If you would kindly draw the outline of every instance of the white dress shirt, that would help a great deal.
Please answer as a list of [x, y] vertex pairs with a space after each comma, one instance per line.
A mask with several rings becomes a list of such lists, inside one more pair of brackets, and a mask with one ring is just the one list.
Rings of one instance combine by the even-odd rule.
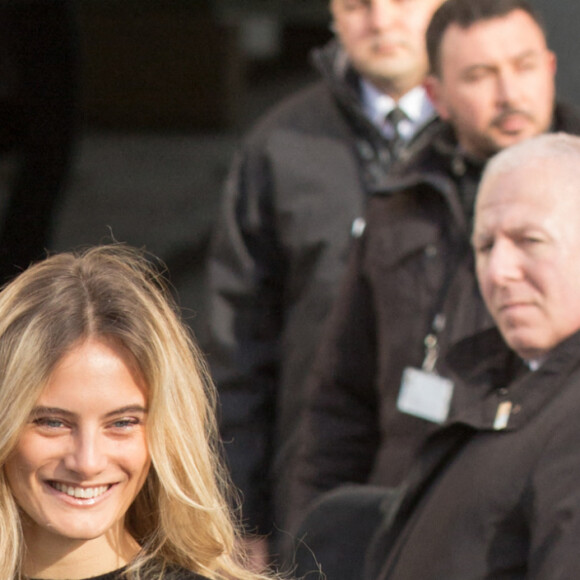
[[402, 138], [407, 141], [428, 121], [435, 115], [435, 110], [423, 87], [417, 86], [407, 93], [397, 102], [390, 96], [378, 90], [374, 85], [363, 79], [361, 83], [363, 108], [371, 121], [382, 131], [386, 138], [393, 139], [395, 132], [394, 126], [386, 120], [387, 115], [397, 106], [404, 112], [408, 119], [398, 122], [398, 130]]

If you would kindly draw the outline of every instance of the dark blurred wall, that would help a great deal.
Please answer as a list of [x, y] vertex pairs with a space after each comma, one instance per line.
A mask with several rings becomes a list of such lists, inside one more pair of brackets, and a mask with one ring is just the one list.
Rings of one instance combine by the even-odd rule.
[[202, 0], [82, 0], [79, 4], [79, 25], [83, 59], [82, 76], [82, 107], [84, 120], [91, 125], [115, 129], [184, 130], [213, 130], [231, 126], [239, 113], [239, 93], [242, 89], [242, 66], [236, 28], [216, 21], [209, 11], [199, 9]]
[[559, 98], [580, 106], [580, 36], [579, 32], [580, 24], [580, 2], [576, 0], [533, 0], [533, 4], [542, 14], [547, 28], [550, 46], [556, 53], [558, 57], [558, 67], [557, 82]]
[[[276, 81], [284, 88], [284, 77], [310, 71], [306, 58], [312, 46], [321, 45], [329, 38], [327, 0], [256, 0], [250, 3], [239, 0], [214, 0], [222, 6], [221, 13], [210, 0], [78, 0], [80, 16], [80, 36], [83, 47], [83, 108], [85, 119], [93, 124], [121, 128], [227, 129], [236, 126], [244, 115], [244, 100], [252, 84]], [[580, 51], [580, 36], [577, 32], [580, 21], [580, 0], [531, 0], [544, 17], [551, 47], [557, 52], [559, 63], [557, 79], [559, 98], [580, 106], [580, 69], [576, 61]], [[277, 45], [269, 58], [253, 56], [243, 44], [245, 25], [250, 17], [257, 14], [270, 16], [278, 26]], [[205, 2], [215, 10], [201, 10], [199, 5]]]

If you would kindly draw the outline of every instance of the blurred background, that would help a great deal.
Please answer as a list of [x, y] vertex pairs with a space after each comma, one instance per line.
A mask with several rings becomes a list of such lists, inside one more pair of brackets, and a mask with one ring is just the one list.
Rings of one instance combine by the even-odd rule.
[[[9, 262], [20, 251], [23, 263], [46, 248], [54, 252], [114, 239], [144, 248], [160, 257], [168, 266], [170, 278], [185, 315], [196, 333], [203, 334], [202, 275], [206, 248], [230, 159], [241, 137], [258, 116], [278, 100], [315, 78], [308, 62], [308, 51], [330, 39], [327, 0], [4, 0], [0, 2], [0, 214], [0, 259]], [[580, 75], [576, 61], [580, 42], [576, 31], [580, 18], [580, 4], [575, 0], [535, 0], [534, 4], [544, 13], [551, 44], [559, 56], [558, 88], [562, 99], [579, 103]]]

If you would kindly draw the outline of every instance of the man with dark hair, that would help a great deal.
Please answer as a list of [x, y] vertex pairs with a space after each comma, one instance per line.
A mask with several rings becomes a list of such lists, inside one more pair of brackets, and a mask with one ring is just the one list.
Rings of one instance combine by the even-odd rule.
[[460, 2], [452, 2], [447, 6], [442, 6], [432, 18], [427, 31], [426, 38], [427, 51], [430, 65], [430, 73], [438, 77], [441, 75], [441, 57], [440, 53], [443, 37], [451, 25], [456, 25], [465, 30], [480, 21], [505, 16], [517, 9], [528, 14], [545, 33], [544, 23], [540, 15], [527, 0], [498, 0], [494, 2], [478, 2], [478, 0]]
[[[431, 72], [427, 81], [429, 94], [436, 102], [439, 115], [453, 126], [456, 141], [473, 156], [484, 159], [505, 147], [545, 131], [553, 121], [553, 83], [546, 83], [538, 76], [530, 75], [541, 63], [554, 73], [556, 68], [555, 56], [549, 52], [539, 53], [532, 48], [533, 42], [532, 36], [545, 35], [540, 18], [526, 1], [520, 0], [464, 0], [443, 5], [430, 24], [427, 34]], [[518, 95], [505, 92], [512, 90], [512, 81], [506, 77], [511, 74], [516, 75], [525, 83], [526, 91]], [[502, 53], [505, 36], [516, 32], [521, 43], [519, 51], [513, 38], [511, 52]], [[493, 68], [503, 57], [509, 59], [510, 68]], [[486, 22], [494, 22], [494, 26], [485, 26]]]
[[413, 466], [393, 513], [387, 513], [369, 549], [365, 580], [458, 580], [473, 579], [547, 580], [576, 578], [580, 569], [580, 552], [577, 547], [580, 530], [580, 423], [578, 419], [580, 412], [580, 230], [576, 220], [580, 212], [580, 138], [563, 134], [535, 137], [505, 150], [492, 159], [485, 170], [477, 198], [473, 239], [477, 276], [484, 300], [498, 328], [467, 338], [454, 346], [438, 369], [452, 385], [453, 392], [448, 419], [426, 443]]
[[[354, 232], [371, 192], [381, 189], [391, 164], [405, 142], [434, 117], [433, 108], [421, 84], [428, 68], [424, 34], [432, 13], [444, 0], [329, 0], [335, 39], [314, 53], [314, 62], [323, 79], [290, 97], [266, 114], [249, 134], [233, 163], [209, 257], [209, 361], [220, 392], [222, 434], [233, 478], [243, 494], [243, 514], [248, 531], [264, 535], [285, 527], [286, 491], [298, 420], [302, 409], [304, 382], [345, 265], [354, 222]], [[249, 544], [256, 554], [265, 556], [265, 540]]]
[[[301, 433], [301, 449], [292, 487], [291, 503], [296, 524], [316, 497], [348, 482], [397, 487], [407, 474], [411, 460], [428, 435], [447, 417], [450, 385], [433, 371], [439, 355], [457, 340], [493, 325], [478, 292], [469, 242], [475, 194], [485, 162], [495, 152], [535, 135], [556, 129], [580, 134], [580, 119], [566, 107], [554, 104], [555, 57], [546, 44], [545, 35], [529, 6], [520, 0], [449, 0], [435, 13], [427, 35], [440, 43], [431, 49], [433, 74], [427, 78], [427, 88], [442, 119], [423, 133], [392, 173], [388, 188], [374, 195], [369, 202], [365, 227], [358, 239], [309, 380], [309, 397]], [[463, 25], [464, 14], [473, 14], [469, 24]], [[440, 27], [436, 36], [430, 27]]]

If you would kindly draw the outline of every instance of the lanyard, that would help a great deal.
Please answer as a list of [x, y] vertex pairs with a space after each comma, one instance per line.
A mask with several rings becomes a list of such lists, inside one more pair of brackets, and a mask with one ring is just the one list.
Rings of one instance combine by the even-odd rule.
[[[422, 370], [429, 373], [433, 373], [435, 371], [435, 367], [439, 354], [438, 335], [445, 329], [446, 318], [444, 313], [438, 312], [434, 318], [431, 327], [431, 331], [426, 336], [424, 340], [425, 352], [425, 356], [422, 365]], [[446, 284], [447, 288], [450, 284]]]
[[455, 276], [464, 257], [469, 249], [464, 247], [453, 253], [452, 257], [457, 258], [455, 263], [451, 260], [446, 269], [445, 279], [438, 293], [436, 301], [433, 310], [432, 321], [427, 334], [424, 339], [425, 355], [422, 365], [422, 370], [429, 373], [435, 373], [435, 367], [440, 353], [439, 342], [438, 338], [445, 328], [447, 320], [443, 311], [448, 292], [452, 281]]

